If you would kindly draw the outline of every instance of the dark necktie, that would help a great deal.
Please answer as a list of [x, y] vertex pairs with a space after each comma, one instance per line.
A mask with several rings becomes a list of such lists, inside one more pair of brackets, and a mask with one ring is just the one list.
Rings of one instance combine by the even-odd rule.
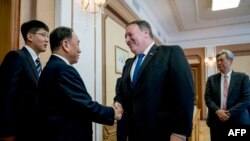
[[40, 61], [40, 59], [38, 57], [35, 61], [36, 65], [36, 68], [38, 76], [40, 76], [42, 71], [42, 67]]
[[226, 107], [228, 92], [228, 79], [227, 75], [224, 75], [223, 89], [223, 100], [222, 109], [226, 110], [228, 108]]
[[132, 86], [134, 86], [136, 81], [137, 76], [142, 62], [142, 60], [144, 56], [144, 54], [139, 54], [137, 62], [134, 70], [132, 82]]

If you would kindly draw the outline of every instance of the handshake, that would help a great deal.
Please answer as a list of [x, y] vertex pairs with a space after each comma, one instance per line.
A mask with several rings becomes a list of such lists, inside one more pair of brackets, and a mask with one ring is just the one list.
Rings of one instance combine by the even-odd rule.
[[116, 102], [115, 102], [112, 107], [113, 107], [113, 108], [115, 112], [115, 120], [120, 120], [122, 118], [123, 110], [122, 105], [120, 103]]

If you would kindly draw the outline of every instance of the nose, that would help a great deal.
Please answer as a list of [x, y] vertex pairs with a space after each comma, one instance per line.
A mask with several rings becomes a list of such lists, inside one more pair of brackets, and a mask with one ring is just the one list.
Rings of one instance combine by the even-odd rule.
[[217, 65], [221, 65], [221, 61], [219, 61], [218, 60]]
[[46, 43], [47, 42], [49, 41], [49, 37], [46, 36], [45, 39]]
[[130, 39], [129, 38], [125, 38], [125, 41], [128, 45], [130, 41]]

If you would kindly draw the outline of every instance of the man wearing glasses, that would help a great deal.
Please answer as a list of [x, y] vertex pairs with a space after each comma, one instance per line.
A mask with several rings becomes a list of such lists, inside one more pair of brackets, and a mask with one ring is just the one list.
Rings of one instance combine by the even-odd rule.
[[36, 130], [37, 124], [37, 114], [38, 110], [37, 97], [37, 85], [40, 74], [42, 69], [39, 57], [38, 57], [41, 52], [45, 52], [49, 42], [49, 30], [48, 26], [44, 23], [37, 20], [33, 20], [23, 23], [21, 27], [21, 32], [25, 42], [25, 44], [20, 50], [16, 51], [10, 51], [5, 57], [1, 65], [0, 72], [0, 85], [1, 89], [0, 100], [0, 139], [5, 141], [9, 140], [22, 141], [32, 141], [36, 140], [37, 135], [38, 131]]

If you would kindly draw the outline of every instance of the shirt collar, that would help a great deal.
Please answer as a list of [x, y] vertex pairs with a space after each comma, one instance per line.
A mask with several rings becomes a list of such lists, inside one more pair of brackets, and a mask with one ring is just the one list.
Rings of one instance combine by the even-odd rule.
[[27, 49], [31, 56], [34, 61], [38, 58], [38, 56], [32, 48], [27, 45], [25, 45], [23, 46]]
[[58, 54], [51, 54], [58, 57], [63, 60], [66, 64], [70, 65], [69, 61], [65, 58], [62, 56]]
[[221, 73], [222, 78], [224, 75], [227, 75], [228, 78], [231, 78], [232, 70], [231, 70], [226, 74]]
[[142, 53], [146, 56], [155, 43], [153, 41], [146, 49], [146, 50]]

